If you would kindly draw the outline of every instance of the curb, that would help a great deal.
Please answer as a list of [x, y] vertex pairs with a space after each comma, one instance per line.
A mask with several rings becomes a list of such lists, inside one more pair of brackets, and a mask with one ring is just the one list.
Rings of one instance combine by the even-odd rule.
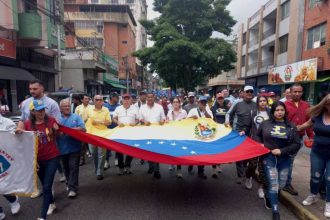
[[282, 204], [286, 205], [288, 209], [294, 213], [299, 219], [304, 220], [318, 220], [320, 219], [307, 209], [294, 198], [288, 193], [284, 191], [282, 191], [281, 190], [279, 199]]

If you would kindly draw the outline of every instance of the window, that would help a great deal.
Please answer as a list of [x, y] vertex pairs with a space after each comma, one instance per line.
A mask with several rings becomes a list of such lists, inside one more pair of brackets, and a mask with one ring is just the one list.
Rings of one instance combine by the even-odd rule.
[[92, 46], [97, 47], [101, 49], [102, 49], [103, 45], [103, 40], [102, 38], [88, 37], [77, 37], [78, 45], [78, 46], [85, 47], [90, 47]]
[[287, 52], [288, 46], [288, 35], [285, 35], [279, 38], [279, 54], [281, 54]]
[[315, 7], [318, 3], [322, 2], [322, 0], [309, 0], [309, 9], [311, 9]]
[[30, 11], [37, 11], [37, 0], [26, 0], [25, 2], [24, 0], [24, 5], [25, 9], [27, 12]]
[[245, 55], [243, 55], [241, 59], [241, 67], [244, 67], [245, 65]]
[[134, 0], [126, 0], [126, 3], [129, 4], [133, 4], [134, 2]]
[[289, 1], [285, 2], [285, 3], [281, 5], [281, 20], [283, 20], [289, 16], [290, 8], [290, 1]]
[[246, 44], [246, 33], [243, 33], [242, 41], [242, 45]]
[[99, 0], [90, 0], [92, 4], [98, 4], [99, 2]]
[[307, 49], [311, 49], [321, 47], [319, 46], [324, 46], [326, 42], [326, 23], [323, 23], [323, 24], [313, 27], [308, 30], [307, 48]]
[[110, 3], [113, 4], [118, 4], [119, 3], [118, 0], [111, 0]]

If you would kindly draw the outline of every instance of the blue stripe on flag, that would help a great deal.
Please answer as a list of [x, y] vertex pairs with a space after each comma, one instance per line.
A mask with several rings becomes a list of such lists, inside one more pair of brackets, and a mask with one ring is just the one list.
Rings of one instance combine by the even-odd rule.
[[134, 140], [120, 139], [114, 139], [114, 141], [135, 147], [141, 149], [149, 151], [156, 153], [178, 157], [182, 156], [203, 155], [209, 155], [223, 153], [235, 148], [241, 144], [246, 138], [246, 136], [241, 136], [236, 132], [231, 132], [227, 135], [217, 140], [210, 142], [197, 141], [185, 140], [171, 140], [149, 139]]

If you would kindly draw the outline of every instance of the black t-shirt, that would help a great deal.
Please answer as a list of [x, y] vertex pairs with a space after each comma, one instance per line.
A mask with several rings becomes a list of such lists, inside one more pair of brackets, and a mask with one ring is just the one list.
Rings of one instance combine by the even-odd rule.
[[225, 117], [229, 109], [228, 105], [228, 101], [227, 103], [226, 99], [223, 106], [218, 105], [220, 104], [216, 102], [212, 107], [211, 110], [213, 114], [214, 118], [214, 119], [217, 123], [221, 123], [221, 124], [225, 123]]
[[315, 134], [314, 141], [313, 150], [317, 151], [317, 152], [327, 156], [330, 157], [330, 125], [325, 125], [323, 121], [323, 114], [320, 115], [312, 120], [314, 125], [314, 129], [313, 129]]

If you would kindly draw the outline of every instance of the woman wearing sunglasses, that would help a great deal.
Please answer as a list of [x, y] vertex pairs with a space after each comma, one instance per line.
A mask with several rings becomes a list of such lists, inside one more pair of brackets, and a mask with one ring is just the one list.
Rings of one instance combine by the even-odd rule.
[[37, 156], [38, 168], [38, 175], [43, 187], [43, 202], [41, 212], [41, 218], [38, 218], [39, 220], [46, 219], [47, 215], [51, 215], [56, 208], [52, 192], [52, 187], [55, 174], [57, 169], [59, 165], [59, 151], [57, 148], [55, 140], [57, 131], [58, 131], [59, 127], [56, 121], [53, 117], [48, 116], [45, 112], [45, 106], [41, 100], [33, 100], [30, 105], [30, 114], [29, 119], [24, 124], [24, 129], [18, 128], [16, 132], [20, 133], [24, 130], [29, 131], [33, 131], [36, 133], [38, 140], [38, 152]]
[[[179, 98], [178, 97], [174, 97], [176, 98], [173, 98], [172, 103], [173, 109], [168, 111], [167, 117], [167, 121], [179, 121], [185, 119], [187, 116], [187, 112], [183, 109], [181, 107], [181, 102]], [[177, 175], [176, 173], [177, 178], [181, 179], [182, 178], [181, 165], [177, 165]], [[173, 170], [173, 168], [171, 165], [170, 169]]]

